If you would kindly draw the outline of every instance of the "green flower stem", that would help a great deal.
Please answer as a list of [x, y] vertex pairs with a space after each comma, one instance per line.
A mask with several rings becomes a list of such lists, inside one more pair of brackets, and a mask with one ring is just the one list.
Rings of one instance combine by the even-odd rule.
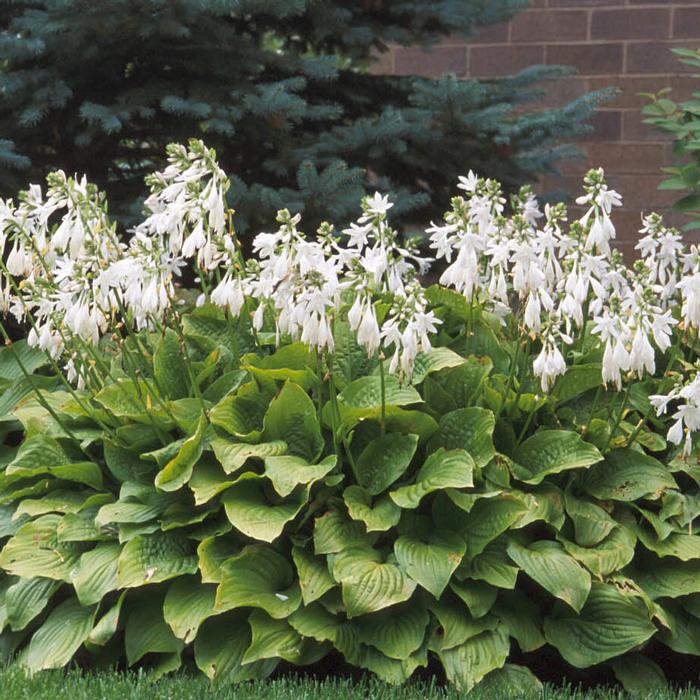
[[380, 380], [381, 400], [380, 430], [383, 436], [386, 432], [386, 393], [384, 367], [384, 358], [383, 353], [380, 352], [379, 361]]
[[520, 338], [518, 337], [516, 344], [516, 349], [511, 361], [509, 373], [499, 407], [495, 414], [495, 419], [497, 422], [505, 406], [508, 394], [510, 392], [519, 360], [521, 348]]
[[612, 441], [622, 420], [625, 409], [626, 409], [630, 391], [630, 385], [628, 384], [625, 389], [621, 406], [614, 424], [610, 434], [603, 449], [607, 449]]

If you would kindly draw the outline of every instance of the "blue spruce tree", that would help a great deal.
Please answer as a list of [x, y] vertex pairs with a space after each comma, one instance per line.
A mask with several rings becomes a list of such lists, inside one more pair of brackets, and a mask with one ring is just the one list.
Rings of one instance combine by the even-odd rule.
[[144, 175], [163, 164], [165, 144], [198, 136], [214, 147], [232, 182], [229, 203], [237, 209], [239, 229], [266, 226], [280, 207], [303, 211], [308, 228], [323, 218], [342, 220], [356, 213], [358, 198], [368, 189], [379, 189], [400, 197], [396, 218], [425, 220], [445, 208], [458, 175], [469, 169], [501, 179], [510, 189], [550, 169], [574, 150], [562, 141], [583, 131], [598, 98], [592, 94], [559, 109], [523, 109], [522, 104], [536, 102], [540, 82], [560, 76], [564, 69], [538, 66], [509, 79], [484, 81], [375, 75], [367, 70], [373, 54], [386, 50], [387, 44], [428, 45], [446, 34], [472, 35], [480, 26], [505, 19], [529, 2], [521, 0], [162, 0], [0, 0], [0, 195], [8, 196], [54, 169], [83, 173], [109, 192], [113, 208], [126, 217], [144, 192]]

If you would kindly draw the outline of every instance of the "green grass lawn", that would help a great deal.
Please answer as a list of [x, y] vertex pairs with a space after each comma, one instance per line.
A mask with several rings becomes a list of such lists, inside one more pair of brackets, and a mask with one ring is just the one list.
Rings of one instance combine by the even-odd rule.
[[[205, 679], [180, 675], [154, 680], [146, 673], [124, 673], [108, 672], [82, 673], [77, 671], [61, 672], [45, 672], [29, 678], [17, 668], [0, 669], [0, 700], [7, 700], [234, 700], [456, 700], [466, 697], [456, 691], [418, 683], [397, 688], [373, 681], [357, 683], [347, 680], [319, 681], [289, 678], [224, 687], [212, 687]], [[584, 691], [571, 688], [545, 687], [544, 692], [533, 696], [517, 695], [476, 690], [467, 697], [474, 700], [526, 700], [530, 697], [548, 700], [622, 700], [628, 696], [620, 689], [600, 689]], [[700, 698], [700, 690], [670, 690], [665, 693], [653, 693], [654, 700], [688, 700]]]

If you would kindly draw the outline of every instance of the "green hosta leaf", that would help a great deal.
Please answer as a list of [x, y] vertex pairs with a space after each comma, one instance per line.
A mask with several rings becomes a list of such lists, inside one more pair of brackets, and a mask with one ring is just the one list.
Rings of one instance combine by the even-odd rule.
[[[371, 375], [355, 380], [338, 395], [338, 402], [342, 417], [347, 409], [365, 409], [382, 408], [382, 399], [381, 376]], [[385, 377], [384, 388], [384, 406], [404, 406], [423, 402], [420, 395], [412, 386], [402, 385], [397, 377], [390, 374]]]
[[452, 596], [444, 596], [441, 600], [432, 602], [430, 608], [437, 619], [439, 626], [433, 633], [431, 641], [431, 649], [435, 651], [447, 650], [459, 646], [469, 639], [487, 630], [494, 630], [499, 622], [492, 616], [483, 616], [479, 619], [473, 618], [463, 603]]
[[154, 502], [150, 504], [141, 503], [135, 500], [121, 500], [114, 503], [108, 504], [100, 508], [95, 518], [95, 522], [98, 527], [104, 526], [113, 523], [126, 523], [130, 524], [145, 523], [154, 519], [160, 515], [165, 509], [166, 505], [161, 501]]
[[367, 349], [357, 344], [355, 332], [351, 330], [349, 323], [338, 319], [334, 324], [335, 349], [333, 355], [333, 381], [339, 389], [343, 389], [356, 378], [369, 375], [379, 362], [376, 357], [368, 357]]
[[125, 590], [119, 597], [117, 601], [101, 618], [90, 633], [88, 641], [92, 644], [99, 646], [104, 646], [109, 642], [117, 631], [121, 618], [121, 609], [126, 594]]
[[564, 375], [560, 377], [556, 385], [556, 398], [559, 403], [564, 403], [581, 395], [589, 390], [597, 388], [603, 384], [601, 370], [601, 365], [597, 363], [582, 364], [569, 367]]
[[241, 443], [222, 436], [216, 436], [210, 441], [215, 454], [226, 474], [230, 474], [242, 468], [249, 458], [256, 458], [263, 459], [267, 457], [284, 454], [288, 448], [287, 443], [282, 440], [277, 440], [256, 444]]
[[229, 479], [217, 461], [209, 457], [209, 455], [204, 455], [195, 465], [189, 481], [189, 487], [194, 495], [196, 505], [201, 505], [210, 501], [235, 483], [235, 479]]
[[56, 532], [62, 517], [55, 515], [45, 515], [22, 526], [17, 532], [4, 546], [0, 554], [0, 568], [13, 575], [30, 578], [37, 576], [69, 582], [72, 570], [78, 562], [82, 549], [79, 544], [58, 542]]
[[199, 669], [211, 680], [223, 683], [231, 683], [249, 680], [259, 680], [267, 677], [274, 670], [278, 660], [267, 660], [242, 665], [243, 657], [251, 642], [251, 635], [247, 611], [235, 611], [206, 620], [201, 627], [194, 644], [195, 661]]
[[203, 449], [203, 438], [208, 425], [207, 417], [203, 413], [199, 419], [195, 433], [185, 440], [177, 454], [155, 477], [155, 486], [164, 491], [174, 491], [180, 488], [190, 480], [195, 463], [200, 459]]
[[83, 554], [73, 574], [72, 582], [79, 600], [81, 604], [87, 606], [100, 602], [104, 595], [117, 588], [117, 570], [119, 557], [122, 549], [120, 545], [115, 543], [104, 543], [99, 545], [92, 550]]
[[680, 533], [673, 533], [663, 540], [659, 540], [655, 535], [649, 534], [643, 527], [637, 527], [635, 531], [639, 539], [646, 548], [652, 551], [661, 557], [674, 557], [683, 561], [688, 561], [696, 559], [700, 559], [700, 536]]
[[566, 512], [573, 522], [576, 542], [579, 546], [590, 547], [599, 543], [617, 527], [617, 522], [604, 510], [599, 506], [587, 500], [575, 498], [568, 491], [565, 495]]
[[419, 649], [423, 644], [429, 620], [429, 615], [426, 609], [419, 604], [409, 602], [392, 608], [357, 618], [354, 624], [358, 638], [363, 644], [371, 645], [387, 656], [399, 660], [404, 660]]
[[119, 558], [117, 578], [119, 588], [130, 588], [165, 581], [186, 574], [194, 574], [197, 570], [197, 559], [188, 540], [178, 535], [162, 533], [149, 535], [140, 535], [129, 541], [123, 548]]
[[517, 523], [527, 511], [527, 507], [524, 501], [507, 493], [498, 497], [478, 500], [471, 509], [460, 532], [466, 540], [468, 557], [472, 558], [481, 553], [490, 542]]
[[545, 540], [533, 543], [526, 547], [512, 541], [507, 548], [508, 554], [523, 571], [553, 595], [568, 603], [577, 612], [581, 610], [590, 592], [591, 582], [590, 574], [577, 563], [575, 559], [568, 555], [558, 543]]
[[500, 593], [497, 601], [492, 610], [493, 614], [502, 624], [508, 632], [518, 643], [521, 650], [526, 653], [536, 650], [546, 643], [542, 629], [542, 621], [539, 606], [523, 594], [516, 591]]
[[368, 532], [388, 530], [398, 524], [401, 516], [401, 509], [391, 500], [385, 496], [378, 499], [376, 503], [372, 506], [372, 496], [360, 486], [349, 486], [343, 493], [344, 500], [351, 518], [361, 521], [365, 524]]
[[251, 375], [264, 381], [291, 381], [299, 385], [306, 390], [317, 384], [319, 380], [310, 368], [314, 366], [315, 360], [314, 353], [304, 344], [299, 342], [281, 347], [272, 355], [262, 357], [252, 353], [243, 358], [243, 366]]
[[492, 608], [498, 595], [498, 589], [482, 581], [465, 580], [461, 582], [454, 579], [450, 582], [450, 587], [467, 606], [472, 616], [477, 619], [481, 618], [487, 614]]
[[263, 439], [267, 441], [282, 440], [287, 443], [290, 453], [306, 458], [310, 462], [314, 462], [320, 454], [323, 448], [324, 442], [322, 438], [314, 404], [306, 392], [298, 385], [288, 381], [277, 396], [270, 404], [265, 416], [264, 422]]
[[226, 536], [219, 536], [213, 535], [203, 539], [199, 545], [197, 550], [199, 561], [199, 569], [203, 583], [220, 583], [223, 576], [222, 565], [227, 559], [240, 553], [241, 547], [237, 540]]
[[495, 419], [492, 412], [482, 408], [472, 407], [460, 409], [447, 413], [441, 418], [438, 431], [431, 439], [428, 446], [429, 452], [434, 452], [443, 447], [448, 450], [462, 449], [468, 452], [478, 467], [483, 467], [492, 459], [495, 453], [492, 437], [495, 425]]
[[23, 629], [36, 617], [43, 611], [60, 585], [60, 583], [48, 578], [36, 577], [32, 578], [21, 578], [6, 589], [4, 599], [4, 604], [7, 623], [13, 631], [18, 631]]
[[185, 576], [175, 580], [169, 587], [164, 600], [163, 611], [165, 622], [169, 625], [176, 637], [187, 643], [194, 641], [201, 624], [214, 613], [216, 592], [215, 586], [202, 583], [197, 576]]
[[[441, 412], [454, 409], [473, 405], [476, 394], [485, 379], [493, 369], [493, 363], [489, 357], [479, 357], [471, 356], [464, 359], [463, 363], [444, 375], [442, 386], [448, 397], [454, 405], [453, 407], [444, 406], [441, 411], [441, 403], [435, 404], [435, 408]], [[424, 393], [426, 388], [424, 384]]]
[[245, 393], [241, 391], [234, 395], [229, 395], [225, 397], [215, 406], [210, 410], [210, 419], [212, 424], [224, 430], [239, 440], [246, 442], [253, 442], [258, 441], [262, 433], [263, 418], [271, 400], [271, 396], [263, 392], [250, 390]]
[[641, 498], [655, 498], [668, 489], [678, 487], [669, 469], [656, 459], [631, 449], [615, 449], [607, 455], [604, 462], [589, 470], [581, 484], [583, 490], [601, 500], [611, 499], [625, 501], [634, 501]]
[[335, 556], [333, 564], [333, 577], [341, 583], [343, 600], [349, 618], [355, 617], [376, 611], [407, 600], [411, 597], [416, 585], [402, 570], [396, 563], [383, 562], [380, 553], [373, 549], [348, 549]]
[[116, 417], [127, 418], [144, 421], [146, 412], [156, 412], [155, 406], [157, 401], [153, 398], [156, 394], [155, 389], [148, 381], [138, 379], [138, 383], [131, 379], [119, 379], [105, 387], [94, 396], [95, 400]]
[[612, 665], [615, 675], [627, 692], [633, 695], [645, 696], [663, 693], [667, 686], [667, 681], [663, 671], [656, 663], [639, 653], [631, 653], [612, 661]]
[[417, 537], [408, 535], [401, 536], [395, 541], [394, 550], [397, 559], [402, 568], [412, 579], [439, 599], [449, 582], [452, 575], [461, 562], [466, 550], [466, 546], [462, 537], [456, 533], [448, 531], [432, 533], [426, 543]]
[[433, 348], [427, 353], [420, 353], [416, 356], [413, 374], [411, 380], [414, 385], [420, 384], [425, 378], [429, 374], [445, 369], [459, 366], [465, 362], [465, 359], [458, 354], [446, 347]]
[[651, 559], [642, 566], [631, 566], [627, 573], [643, 590], [653, 600], [664, 597], [673, 598], [700, 592], [700, 560], [684, 562], [669, 558]]
[[543, 624], [547, 641], [557, 648], [566, 661], [577, 668], [587, 668], [625, 653], [646, 641], [656, 632], [656, 628], [649, 618], [648, 612], [642, 604], [626, 596], [613, 586], [601, 583], [593, 583], [588, 600], [579, 614], [574, 614], [571, 609], [560, 606], [554, 616], [547, 618]]
[[70, 599], [65, 601], [53, 610], [45, 622], [33, 635], [24, 658], [24, 663], [30, 671], [34, 672], [46, 669], [59, 668], [68, 664], [81, 645], [86, 641], [93, 627], [96, 613], [96, 606], [87, 607], [81, 606], [76, 599]]
[[[305, 665], [315, 661], [328, 651], [322, 647], [318, 647], [312, 639], [303, 639], [286, 620], [273, 619], [263, 611], [257, 610], [250, 614], [249, 620], [252, 636], [251, 642], [243, 657], [243, 663], [247, 664], [266, 659], [280, 658], [296, 665]], [[314, 653], [321, 651], [320, 656]]]
[[356, 462], [356, 474], [360, 485], [372, 495], [379, 495], [406, 472], [418, 446], [418, 436], [410, 434], [388, 433], [377, 438], [369, 443]]
[[119, 446], [107, 440], [103, 441], [105, 464], [116, 480], [120, 482], [131, 481], [144, 483], [151, 482], [154, 469], [153, 465], [141, 458], [141, 456], [133, 451]]
[[342, 634], [347, 630], [346, 623], [342, 621], [340, 617], [330, 612], [321, 603], [313, 603], [310, 605], [302, 606], [289, 616], [288, 623], [303, 637], [309, 637], [319, 642], [330, 641], [334, 643], [339, 633]]
[[512, 664], [506, 664], [501, 668], [493, 671], [483, 678], [479, 686], [479, 692], [483, 691], [486, 697], [522, 698], [527, 697], [541, 697], [543, 689], [543, 685], [535, 675], [526, 667]]
[[391, 498], [399, 507], [410, 509], [417, 508], [424, 496], [435, 491], [448, 488], [465, 488], [473, 486], [474, 459], [463, 449], [448, 450], [440, 448], [435, 452], [431, 454], [417, 473], [414, 484], [398, 488], [390, 493]]
[[155, 653], [164, 654], [172, 654], [179, 653], [184, 646], [183, 642], [174, 635], [170, 627], [163, 619], [163, 600], [161, 592], [142, 597], [129, 605], [124, 634], [124, 644], [128, 665], [132, 666], [147, 654]]
[[49, 359], [46, 353], [38, 348], [30, 347], [25, 339], [23, 339], [12, 343], [11, 347], [7, 345], [0, 350], [0, 378], [10, 380], [15, 382], [25, 377], [24, 372], [31, 374], [36, 370], [49, 363]]
[[265, 476], [269, 478], [278, 494], [283, 497], [289, 496], [298, 485], [305, 484], [312, 484], [321, 479], [333, 470], [337, 463], [337, 455], [331, 455], [325, 458], [318, 464], [310, 464], [303, 458], [291, 455], [273, 456], [265, 458]]
[[[235, 369], [225, 372], [211, 383], [202, 393], [203, 399], [216, 404], [220, 402], [227, 396], [236, 392], [249, 377], [245, 370]], [[211, 419], [211, 411], [210, 413], [210, 421]]]
[[299, 547], [293, 547], [292, 552], [293, 560], [297, 570], [303, 603], [308, 606], [336, 585], [336, 583], [330, 574], [326, 561], [323, 557], [317, 556]]
[[189, 388], [189, 381], [186, 364], [177, 334], [173, 329], [166, 328], [155, 349], [153, 360], [154, 377], [157, 385], [162, 393], [169, 399], [179, 399], [187, 396]]
[[17, 516], [27, 515], [31, 517], [35, 517], [49, 513], [76, 513], [83, 509], [90, 498], [95, 495], [94, 492], [82, 491], [56, 490], [39, 499], [27, 499], [19, 503], [15, 511]]
[[278, 503], [271, 501], [266, 493], [266, 480], [255, 474], [245, 474], [221, 497], [228, 519], [235, 528], [252, 538], [266, 542], [272, 542], [280, 536], [286, 524], [295, 518], [307, 502], [309, 494], [309, 487], [301, 487], [288, 499]]
[[216, 594], [216, 611], [223, 611], [243, 607], [254, 607], [263, 609], [274, 618], [284, 618], [299, 607], [302, 599], [298, 583], [294, 581], [292, 568], [286, 559], [271, 548], [263, 545], [249, 545], [238, 555], [227, 559], [222, 565], [222, 579]]
[[503, 667], [508, 656], [510, 644], [507, 635], [501, 630], [494, 630], [484, 632], [469, 639], [461, 645], [439, 653], [448, 680], [453, 683], [459, 691], [469, 692], [476, 685], [489, 673], [494, 670]]
[[518, 571], [518, 567], [513, 565], [505, 550], [505, 546], [493, 543], [471, 561], [462, 563], [457, 574], [458, 578], [471, 578], [483, 581], [500, 588], [511, 589], [515, 588]]
[[340, 552], [347, 548], [360, 547], [365, 546], [372, 541], [361, 523], [350, 520], [339, 512], [333, 510], [315, 519], [314, 536], [314, 548], [316, 554], [331, 554]]
[[600, 461], [603, 457], [596, 447], [583, 441], [578, 433], [561, 430], [540, 430], [522, 443], [513, 456], [515, 462], [512, 466], [515, 477], [526, 483], [537, 484], [541, 483], [546, 476], [568, 470], [587, 467]]
[[562, 540], [565, 549], [570, 554], [596, 576], [603, 577], [621, 569], [631, 561], [634, 555], [636, 540], [634, 533], [626, 526], [621, 525], [615, 529], [601, 542], [591, 548], [581, 547], [573, 543]]

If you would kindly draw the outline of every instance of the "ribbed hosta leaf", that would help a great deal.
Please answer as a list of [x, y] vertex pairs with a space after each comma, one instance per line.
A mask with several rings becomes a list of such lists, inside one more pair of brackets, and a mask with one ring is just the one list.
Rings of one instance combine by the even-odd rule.
[[439, 599], [449, 582], [452, 575], [461, 562], [466, 550], [464, 539], [456, 533], [448, 531], [439, 531], [430, 535], [426, 542], [416, 536], [408, 535], [401, 536], [395, 541], [394, 552], [399, 563], [408, 576]]
[[406, 472], [416, 450], [418, 442], [418, 435], [394, 433], [387, 433], [370, 442], [356, 461], [355, 471], [360, 485], [372, 495], [378, 495], [383, 492]]
[[491, 631], [486, 631], [469, 639], [461, 645], [447, 650], [441, 651], [439, 655], [444, 667], [448, 680], [455, 684], [458, 690], [468, 692], [489, 673], [504, 666], [510, 647], [507, 635], [501, 629]]
[[542, 619], [539, 606], [528, 597], [517, 591], [499, 593], [498, 599], [492, 610], [492, 614], [507, 630], [509, 635], [515, 639], [523, 652], [531, 652], [546, 644], [542, 628]]
[[539, 484], [546, 476], [568, 470], [587, 467], [598, 462], [602, 459], [602, 455], [594, 445], [584, 442], [578, 433], [570, 431], [558, 430], [541, 430], [530, 437], [522, 443], [513, 456], [514, 463], [513, 470], [516, 477], [526, 483]]
[[233, 439], [218, 435], [211, 440], [211, 446], [225, 473], [230, 475], [242, 468], [248, 459], [253, 458], [263, 459], [270, 456], [285, 454], [288, 448], [287, 443], [282, 440], [276, 440], [255, 444], [249, 444], [237, 441]]
[[481, 553], [489, 543], [516, 523], [527, 511], [527, 506], [524, 501], [516, 497], [505, 494], [498, 497], [478, 500], [471, 509], [463, 524], [460, 528], [460, 532], [465, 538], [467, 545], [467, 557], [472, 558]]
[[59, 668], [69, 663], [75, 653], [87, 639], [93, 627], [96, 611], [96, 606], [87, 607], [81, 606], [76, 599], [68, 599], [54, 609], [44, 623], [33, 635], [24, 658], [24, 663], [30, 671], [34, 672], [45, 669]]
[[432, 602], [430, 608], [437, 619], [439, 626], [433, 633], [431, 641], [431, 649], [438, 651], [450, 649], [459, 646], [469, 639], [487, 630], [494, 630], [498, 624], [498, 619], [490, 615], [483, 616], [478, 619], [473, 618], [463, 603], [452, 595], [444, 596], [440, 601]]
[[431, 439], [428, 446], [430, 452], [435, 451], [442, 446], [447, 450], [462, 449], [468, 452], [478, 467], [483, 467], [492, 459], [495, 453], [492, 437], [495, 425], [495, 419], [492, 412], [483, 408], [472, 407], [455, 410], [445, 414], [439, 422], [439, 430]]
[[643, 527], [637, 527], [635, 531], [640, 541], [648, 550], [652, 551], [661, 557], [674, 557], [683, 561], [690, 561], [696, 559], [700, 559], [700, 536], [674, 532], [670, 534], [664, 540], [659, 540], [655, 535], [648, 532]]
[[176, 637], [188, 644], [195, 639], [201, 623], [214, 613], [216, 592], [216, 587], [210, 584], [203, 584], [197, 576], [184, 576], [177, 579], [170, 584], [164, 600], [163, 611], [165, 622], [169, 625]]
[[624, 525], [620, 525], [607, 536], [603, 541], [592, 547], [581, 547], [562, 539], [562, 543], [569, 554], [570, 554], [596, 576], [603, 577], [620, 570], [633, 559], [635, 550], [636, 538], [632, 530]]
[[648, 612], [641, 602], [627, 597], [613, 586], [601, 583], [593, 583], [589, 597], [580, 614], [576, 615], [569, 608], [559, 607], [553, 616], [544, 621], [544, 630], [547, 641], [557, 648], [567, 662], [578, 668], [586, 668], [623, 654], [649, 639], [656, 631], [655, 625], [650, 621]]
[[187, 396], [189, 385], [187, 369], [178, 337], [174, 330], [166, 328], [156, 346], [153, 359], [154, 378], [160, 391], [169, 399], [179, 399]]
[[179, 654], [185, 644], [175, 636], [170, 628], [163, 619], [163, 599], [161, 591], [151, 595], [138, 598], [136, 602], [128, 604], [124, 637], [124, 643], [128, 666], [132, 666], [147, 654]]
[[423, 497], [435, 491], [448, 488], [467, 488], [473, 486], [473, 473], [475, 466], [474, 459], [463, 449], [447, 450], [440, 448], [435, 452], [430, 454], [416, 476], [413, 484], [401, 487], [391, 492], [390, 496], [395, 503], [402, 508], [417, 508]]
[[488, 613], [492, 609], [498, 595], [498, 589], [482, 581], [476, 581], [470, 580], [458, 581], [453, 578], [450, 583], [451, 590], [465, 603], [471, 614], [474, 618], [479, 619]]
[[210, 419], [212, 424], [224, 430], [241, 441], [248, 442], [255, 442], [260, 439], [264, 415], [270, 402], [270, 396], [257, 390], [252, 391], [252, 385], [248, 385], [250, 390], [243, 389], [234, 395], [229, 395], [223, 398], [210, 412]]
[[317, 518], [314, 527], [314, 547], [316, 554], [330, 554], [340, 552], [347, 548], [360, 547], [366, 546], [373, 541], [366, 532], [365, 528], [360, 522], [352, 521], [338, 511], [332, 510]]
[[347, 624], [340, 617], [330, 612], [321, 603], [314, 603], [310, 605], [302, 606], [289, 616], [288, 622], [302, 637], [309, 637], [319, 642], [335, 642], [337, 635], [347, 629]]
[[488, 546], [482, 553], [471, 560], [463, 563], [460, 567], [458, 574], [460, 578], [466, 577], [483, 581], [500, 588], [511, 589], [515, 588], [519, 568], [512, 563], [505, 550], [505, 543], [498, 541]]
[[92, 630], [89, 636], [88, 641], [92, 644], [99, 646], [104, 646], [109, 642], [117, 631], [121, 620], [121, 610], [126, 593], [125, 590], [119, 597], [117, 601], [98, 621]]
[[573, 522], [576, 542], [579, 546], [588, 547], [596, 545], [608, 535], [617, 525], [616, 521], [604, 510], [599, 506], [589, 501], [573, 497], [570, 493], [565, 493], [565, 500], [566, 512]]
[[198, 564], [203, 583], [220, 583], [223, 576], [222, 564], [228, 559], [240, 553], [242, 547], [238, 541], [226, 536], [210, 536], [202, 540], [197, 549], [199, 563]]
[[576, 611], [580, 611], [588, 596], [591, 585], [591, 575], [571, 557], [564, 550], [558, 543], [544, 540], [533, 543], [526, 547], [521, 545], [514, 541], [510, 543], [507, 549], [509, 556], [528, 575], [554, 596], [559, 598], [567, 603]]
[[83, 548], [76, 543], [58, 543], [56, 531], [61, 519], [59, 515], [45, 515], [22, 526], [18, 531], [4, 546], [0, 554], [0, 567], [10, 574], [29, 578], [37, 576], [70, 582], [71, 571], [77, 563]]
[[317, 556], [300, 547], [294, 547], [292, 551], [293, 560], [297, 570], [303, 601], [307, 606], [319, 598], [336, 585], [336, 583], [330, 574], [325, 557]]
[[335, 556], [333, 564], [333, 577], [342, 584], [342, 595], [347, 613], [350, 618], [374, 612], [409, 599], [415, 590], [416, 584], [402, 570], [397, 564], [390, 562], [383, 562], [380, 553], [372, 549], [349, 549]]
[[537, 677], [526, 667], [513, 664], [506, 664], [501, 668], [493, 671], [483, 678], [479, 687], [479, 691], [484, 693], [486, 697], [520, 698], [525, 697], [540, 697], [544, 687]]
[[429, 614], [423, 606], [417, 603], [409, 602], [378, 612], [360, 617], [354, 622], [358, 638], [362, 643], [373, 646], [388, 657], [403, 661], [420, 648], [423, 644], [429, 620]]
[[270, 547], [262, 545], [249, 545], [237, 556], [229, 558], [222, 566], [222, 579], [216, 594], [216, 611], [222, 611], [244, 607], [254, 607], [263, 609], [272, 617], [281, 619], [286, 617], [301, 604], [301, 593], [298, 583], [294, 579], [293, 571], [287, 559]]
[[[380, 375], [370, 375], [355, 380], [338, 395], [338, 400], [341, 417], [348, 408], [380, 408], [382, 404], [382, 389]], [[408, 385], [402, 385], [397, 377], [390, 374], [385, 377], [384, 388], [384, 405], [404, 406], [423, 402], [416, 389]]]
[[426, 353], [420, 352], [416, 357], [413, 374], [411, 378], [412, 383], [416, 385], [421, 383], [427, 375], [441, 370], [461, 365], [465, 361], [463, 357], [446, 347], [436, 347]]
[[27, 340], [22, 339], [12, 343], [12, 347], [6, 346], [0, 349], [0, 378], [16, 381], [24, 377], [25, 372], [31, 374], [37, 369], [49, 363], [48, 355], [38, 348], [29, 346]]
[[220, 465], [216, 460], [209, 457], [209, 455], [204, 455], [196, 464], [194, 468], [188, 485], [194, 495], [196, 505], [200, 505], [208, 502], [227, 489], [235, 482], [235, 478], [229, 478]]
[[633, 449], [618, 449], [610, 452], [603, 462], [588, 471], [581, 485], [583, 490], [601, 500], [611, 499], [625, 501], [632, 501], [646, 497], [657, 497], [667, 489], [678, 487], [669, 469], [657, 460]]
[[233, 611], [207, 620], [202, 624], [194, 644], [195, 661], [199, 669], [211, 680], [223, 683], [231, 683], [249, 680], [258, 680], [266, 678], [276, 667], [278, 660], [268, 659], [258, 662], [242, 664], [243, 657], [251, 642], [251, 634], [248, 619], [249, 611]]
[[251, 473], [242, 476], [239, 481], [227, 490], [222, 497], [227, 517], [233, 526], [245, 535], [264, 542], [272, 542], [280, 536], [286, 524], [295, 518], [307, 502], [309, 494], [309, 487], [300, 487], [288, 498], [278, 503], [279, 498], [270, 498], [266, 492], [267, 481], [255, 474]]
[[203, 413], [198, 421], [195, 433], [186, 439], [177, 453], [163, 468], [155, 477], [155, 485], [163, 491], [174, 491], [180, 488], [189, 481], [195, 464], [201, 456], [203, 448], [203, 442], [204, 434], [208, 426], [206, 417]]
[[327, 457], [317, 464], [310, 464], [303, 458], [291, 455], [284, 455], [280, 456], [273, 456], [265, 458], [265, 476], [269, 478], [278, 494], [283, 497], [289, 496], [298, 485], [312, 484], [321, 479], [334, 469], [337, 463], [337, 458], [334, 454]]
[[120, 545], [115, 543], [103, 543], [97, 545], [93, 550], [83, 553], [73, 574], [72, 582], [79, 600], [83, 605], [90, 605], [100, 602], [104, 595], [117, 588], [117, 570], [119, 557], [122, 549]]
[[263, 435], [263, 440], [268, 441], [282, 440], [287, 443], [290, 453], [300, 456], [312, 462], [316, 460], [320, 454], [324, 443], [320, 430], [315, 407], [309, 395], [298, 385], [288, 381], [277, 396], [270, 404], [265, 415]]
[[391, 500], [386, 496], [377, 499], [376, 503], [372, 504], [372, 497], [366, 490], [359, 486], [349, 486], [343, 493], [344, 500], [351, 518], [363, 522], [368, 532], [385, 531], [397, 525], [401, 516], [401, 509]]
[[663, 671], [655, 662], [639, 653], [631, 653], [612, 661], [612, 665], [615, 675], [627, 692], [634, 696], [646, 696], [663, 693], [667, 686], [667, 681]]
[[119, 588], [129, 588], [161, 582], [185, 574], [194, 574], [197, 569], [197, 558], [194, 552], [194, 547], [183, 536], [161, 533], [157, 533], [150, 535], [137, 536], [125, 545], [119, 557], [117, 579]]
[[4, 604], [6, 619], [12, 630], [16, 631], [24, 629], [29, 623], [43, 611], [60, 585], [58, 581], [46, 578], [36, 577], [32, 578], [21, 578], [6, 589], [4, 597]]
[[654, 600], [665, 597], [674, 598], [700, 592], [700, 560], [684, 562], [668, 557], [661, 559], [650, 558], [641, 565], [634, 565], [627, 570], [627, 574]]

